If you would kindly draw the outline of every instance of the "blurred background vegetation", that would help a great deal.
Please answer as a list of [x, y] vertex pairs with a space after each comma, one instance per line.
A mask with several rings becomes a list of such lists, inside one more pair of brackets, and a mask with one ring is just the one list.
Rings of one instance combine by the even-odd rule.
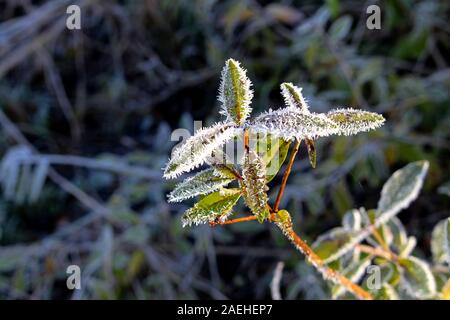
[[[418, 238], [417, 255], [431, 260], [429, 241], [434, 224], [450, 214], [449, 182], [450, 116], [450, 2], [409, 0], [361, 1], [166, 0], [93, 0], [65, 1], [2, 0], [0, 4], [0, 177], [3, 189], [0, 199], [0, 299], [42, 299], [79, 298], [83, 299], [270, 298], [270, 284], [277, 261], [286, 263], [281, 282], [282, 297], [290, 299], [328, 298], [326, 284], [281, 235], [270, 226], [252, 223], [213, 228], [206, 226], [181, 229], [180, 216], [190, 204], [167, 205], [165, 196], [175, 183], [162, 181], [161, 171], [175, 142], [169, 141], [172, 130], [179, 128], [193, 129], [193, 120], [201, 120], [206, 125], [218, 120], [217, 92], [220, 70], [229, 56], [242, 62], [255, 86], [254, 113], [283, 105], [278, 85], [286, 80], [302, 87], [313, 111], [324, 112], [341, 105], [383, 113], [388, 122], [381, 130], [352, 137], [340, 137], [318, 141], [318, 167], [311, 169], [304, 149], [288, 183], [282, 205], [294, 214], [295, 229], [311, 243], [321, 233], [339, 224], [344, 212], [354, 207], [375, 208], [382, 185], [392, 172], [413, 160], [428, 159], [431, 165], [424, 189], [413, 205], [399, 214], [410, 234]], [[82, 290], [66, 290], [66, 267], [72, 263], [82, 267]], [[78, 3], [82, 12], [82, 30], [66, 29], [66, 7]], [[366, 8], [373, 3], [381, 6], [381, 30], [366, 29]], [[278, 188], [272, 187], [272, 199]]]

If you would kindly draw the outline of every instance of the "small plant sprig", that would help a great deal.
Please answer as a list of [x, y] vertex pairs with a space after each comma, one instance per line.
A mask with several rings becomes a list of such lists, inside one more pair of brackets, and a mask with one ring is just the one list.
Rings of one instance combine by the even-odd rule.
[[[420, 268], [424, 278], [431, 281], [421, 262], [413, 259], [406, 260], [405, 254], [398, 256], [391, 251], [379, 231], [402, 209], [406, 207], [417, 195], [428, 166], [426, 162], [415, 163], [411, 168], [404, 168], [408, 173], [396, 173], [384, 187], [378, 209], [369, 214], [353, 211], [351, 216], [346, 217], [347, 227], [336, 230], [318, 239], [312, 248], [295, 233], [289, 212], [279, 207], [295, 158], [303, 140], [306, 144], [311, 166], [316, 167], [315, 139], [331, 135], [350, 135], [379, 128], [386, 119], [376, 113], [352, 109], [338, 109], [325, 113], [311, 113], [300, 89], [291, 83], [281, 83], [281, 93], [287, 107], [276, 110], [270, 110], [251, 120], [252, 85], [244, 70], [236, 60], [228, 59], [223, 67], [218, 98], [221, 104], [220, 113], [225, 116], [225, 120], [198, 131], [182, 145], [176, 148], [164, 170], [164, 178], [175, 178], [206, 163], [211, 166], [178, 184], [168, 197], [170, 202], [176, 202], [199, 196], [200, 200], [184, 214], [182, 220], [183, 226], [195, 224], [208, 223], [212, 226], [225, 225], [254, 220], [273, 222], [318, 271], [328, 280], [334, 283], [333, 297], [337, 297], [347, 290], [360, 299], [373, 299], [375, 294], [355, 283], [361, 278], [361, 270], [371, 259], [354, 259], [354, 263], [343, 270], [332, 263], [348, 258], [349, 252], [354, 254], [364, 252], [370, 257], [382, 256], [396, 262], [401, 270]], [[243, 141], [243, 159], [237, 164], [216, 160], [224, 156], [223, 148], [226, 143], [235, 139]], [[294, 143], [274, 205], [269, 205], [268, 183], [278, 172], [285, 161], [292, 142]], [[242, 196], [252, 215], [231, 219], [232, 209]], [[361, 245], [362, 241], [373, 237], [385, 247]], [[267, 171], [275, 157], [278, 162], [275, 173]], [[325, 250], [332, 241], [342, 244], [335, 247], [335, 251]], [[429, 296], [436, 291], [432, 284], [422, 296]], [[410, 243], [402, 243], [404, 252], [412, 249]], [[250, 137], [255, 137], [257, 148], [250, 146]], [[385, 288], [386, 294], [394, 292], [386, 284]], [[363, 227], [361, 222], [363, 216], [368, 219]], [[263, 144], [269, 136], [272, 142]], [[238, 182], [232, 187], [228, 186], [234, 181]]]

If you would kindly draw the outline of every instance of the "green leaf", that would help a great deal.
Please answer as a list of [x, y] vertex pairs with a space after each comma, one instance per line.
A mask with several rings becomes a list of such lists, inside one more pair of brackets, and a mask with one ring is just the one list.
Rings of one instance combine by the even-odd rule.
[[338, 109], [330, 111], [326, 115], [329, 119], [336, 123], [337, 127], [336, 134], [343, 135], [352, 135], [356, 134], [360, 132], [369, 131], [377, 128], [383, 125], [385, 121], [384, 117], [381, 115], [376, 113], [348, 108], [346, 109]]
[[270, 135], [265, 135], [262, 139], [267, 141], [267, 144], [259, 148], [258, 151], [263, 151], [260, 149], [264, 149], [263, 160], [266, 165], [266, 178], [268, 184], [271, 180], [275, 177], [279, 171], [287, 156], [289, 150], [290, 142], [279, 138], [274, 138]]
[[184, 213], [182, 220], [183, 227], [188, 225], [206, 223], [214, 221], [217, 219], [225, 220], [230, 214], [233, 207], [240, 197], [240, 190], [238, 189], [233, 191], [229, 191], [225, 193], [218, 191], [210, 194], [204, 197], [191, 208]]
[[397, 252], [401, 252], [408, 244], [408, 238], [406, 230], [401, 222], [397, 217], [392, 217], [387, 224], [391, 231], [393, 236], [393, 241], [392, 243], [394, 247], [395, 247]]
[[220, 113], [226, 116], [228, 121], [230, 121], [238, 125], [243, 125], [251, 112], [250, 104], [253, 96], [253, 92], [251, 89], [251, 82], [246, 75], [246, 70], [241, 67], [239, 62], [229, 58], [226, 62], [221, 75], [221, 82], [219, 90], [219, 100], [222, 104]]
[[199, 195], [212, 193], [213, 192], [228, 184], [236, 178], [232, 175], [228, 174], [225, 170], [220, 171], [213, 168], [211, 168], [202, 171], [178, 184], [170, 194], [169, 193], [168, 200], [170, 202], [179, 202]]
[[307, 146], [308, 154], [310, 163], [313, 168], [317, 167], [316, 166], [316, 151], [315, 147], [314, 142], [313, 140], [307, 138], [306, 140], [305, 138], [305, 142]]
[[312, 246], [317, 255], [327, 263], [331, 262], [337, 259], [335, 256], [341, 257], [343, 251], [348, 252], [351, 250], [347, 250], [347, 245], [351, 242], [352, 238], [351, 234], [343, 228], [337, 227], [339, 228], [334, 228], [323, 234], [318, 237]]
[[427, 263], [415, 257], [410, 257], [406, 258], [400, 259], [398, 261], [403, 268], [402, 273], [402, 283], [407, 291], [410, 295], [417, 298], [424, 299], [433, 297], [436, 293], [436, 284], [435, 279]]
[[400, 267], [395, 263], [388, 260], [384, 258], [376, 257], [374, 260], [374, 264], [375, 264], [380, 267], [381, 279], [381, 284], [383, 284], [387, 283], [393, 286], [396, 286], [400, 281]]
[[381, 287], [380, 289], [376, 290], [373, 291], [373, 298], [376, 300], [399, 300], [399, 296], [394, 287], [387, 283], [384, 283]]
[[266, 168], [262, 158], [254, 151], [245, 152], [242, 175], [243, 179], [244, 199], [247, 205], [252, 212], [258, 219], [259, 222], [263, 222], [270, 215], [267, 206], [268, 197], [266, 191], [267, 191]]
[[291, 83], [283, 83], [280, 85], [281, 89], [281, 93], [284, 99], [286, 106], [297, 110], [297, 111], [306, 113], [310, 111], [308, 111], [308, 106], [301, 92], [302, 90], [301, 88], [297, 87]]
[[276, 213], [277, 221], [277, 222], [281, 224], [283, 226], [283, 230], [284, 230], [291, 227], [292, 226], [292, 222], [291, 217], [288, 211], [286, 210], [280, 210]]
[[352, 17], [348, 15], [344, 15], [336, 20], [331, 26], [329, 32], [330, 37], [332, 41], [336, 42], [345, 38], [348, 34], [350, 30], [352, 23]]
[[187, 139], [185, 143], [175, 148], [169, 161], [164, 171], [164, 178], [174, 178], [185, 172], [187, 172], [203, 164], [213, 153], [217, 149], [230, 140], [236, 135], [237, 129], [227, 124], [219, 123], [211, 127], [198, 130], [195, 135]]
[[378, 213], [377, 220], [383, 223], [387, 221], [395, 215], [401, 210], [408, 207], [412, 201], [416, 199], [423, 184], [424, 179], [429, 166], [429, 161], [418, 161], [409, 164], [394, 173], [388, 180], [383, 187], [377, 209]]
[[432, 234], [431, 245], [431, 249], [433, 257], [433, 261], [438, 264], [442, 264], [446, 263], [450, 264], [450, 218], [446, 218], [438, 223], [433, 230]]

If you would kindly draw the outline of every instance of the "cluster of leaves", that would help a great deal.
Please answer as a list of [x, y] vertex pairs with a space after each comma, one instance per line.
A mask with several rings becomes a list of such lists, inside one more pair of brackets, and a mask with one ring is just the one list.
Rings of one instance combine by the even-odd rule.
[[[364, 288], [371, 292], [376, 299], [396, 300], [401, 299], [449, 299], [450, 289], [450, 271], [444, 266], [450, 263], [449, 238], [450, 218], [445, 219], [436, 226], [433, 232], [432, 244], [434, 265], [430, 265], [425, 259], [414, 256], [413, 251], [416, 245], [416, 238], [408, 235], [406, 230], [402, 223], [396, 216], [401, 210], [408, 207], [413, 200], [417, 197], [429, 166], [428, 161], [420, 161], [411, 163], [394, 173], [384, 186], [376, 209], [367, 210], [364, 208], [354, 209], [346, 213], [342, 220], [342, 226], [334, 228], [321, 235], [312, 246], [319, 256], [328, 264], [355, 282], [361, 282]], [[340, 298], [346, 294], [341, 286], [333, 286], [331, 290], [333, 298]], [[377, 274], [367, 271], [369, 267], [378, 267]]]
[[[332, 135], [350, 135], [380, 127], [384, 122], [384, 117], [375, 113], [351, 109], [337, 109], [324, 114], [310, 112], [300, 89], [291, 83], [281, 83], [281, 91], [287, 107], [276, 110], [270, 110], [250, 121], [252, 91], [251, 82], [239, 62], [229, 58], [222, 71], [222, 77], [219, 92], [219, 100], [222, 104], [220, 113], [227, 117], [225, 121], [200, 130], [175, 149], [170, 160], [164, 170], [164, 178], [174, 178], [207, 162], [211, 167], [189, 178], [177, 186], [169, 196], [169, 201], [179, 201], [200, 195], [204, 196], [195, 206], [187, 211], [183, 218], [183, 225], [198, 224], [208, 222], [224, 222], [229, 216], [235, 204], [242, 195], [248, 207], [261, 223], [269, 217], [267, 186], [269, 178], [266, 168], [268, 155], [276, 155], [278, 158], [283, 151], [278, 148], [289, 148], [289, 142], [293, 140], [299, 141], [306, 140], [311, 163], [315, 166], [316, 159], [314, 141], [320, 137]], [[249, 133], [256, 133], [256, 145], [262, 145], [261, 141], [268, 138], [276, 139], [277, 143], [266, 145], [265, 149], [250, 150], [249, 142], [244, 142], [246, 150], [243, 161], [239, 161], [242, 167], [242, 175], [233, 164], [221, 163], [213, 158], [216, 153], [222, 154], [224, 144], [233, 139], [249, 140]], [[234, 179], [239, 181], [239, 188], [226, 188]], [[286, 157], [279, 160], [278, 171]]]

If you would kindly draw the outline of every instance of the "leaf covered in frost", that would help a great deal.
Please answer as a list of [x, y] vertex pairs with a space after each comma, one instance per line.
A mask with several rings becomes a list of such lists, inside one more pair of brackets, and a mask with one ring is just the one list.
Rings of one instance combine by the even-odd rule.
[[227, 117], [227, 121], [231, 121], [238, 125], [243, 125], [251, 112], [250, 104], [253, 96], [253, 92], [251, 88], [251, 83], [246, 74], [246, 70], [241, 67], [239, 62], [229, 58], [226, 62], [221, 74], [221, 81], [219, 89], [219, 94], [218, 98], [222, 105], [220, 113]]
[[418, 161], [409, 164], [395, 172], [388, 180], [382, 188], [381, 197], [378, 203], [378, 209], [377, 207], [378, 215], [377, 220], [383, 220], [383, 223], [395, 215], [401, 210], [408, 207], [412, 201], [416, 199], [423, 184], [429, 165], [429, 161]]
[[[258, 145], [257, 152], [261, 154], [263, 161], [266, 165], [266, 178], [268, 184], [271, 180], [275, 177], [279, 171], [282, 165], [285, 161], [289, 150], [290, 142], [279, 138], [274, 138], [270, 135], [265, 135], [258, 140]], [[263, 143], [259, 142], [263, 141]]]
[[425, 262], [415, 257], [407, 257], [409, 258], [399, 259], [399, 264], [403, 267], [402, 274], [402, 283], [407, 291], [411, 296], [416, 297], [422, 299], [430, 298], [436, 294], [436, 284], [435, 279], [428, 264]]
[[439, 222], [434, 228], [432, 232], [431, 249], [433, 257], [433, 261], [439, 264], [450, 263], [450, 217]]
[[344, 254], [350, 251], [347, 247], [352, 244], [352, 236], [350, 232], [341, 227], [337, 227], [330, 230], [319, 236], [313, 244], [312, 247], [317, 255], [327, 263], [337, 260], [336, 256], [340, 257]]
[[182, 220], [183, 227], [189, 225], [195, 224], [196, 225], [211, 222], [220, 219], [223, 221], [229, 216], [233, 207], [240, 197], [240, 192], [238, 188], [237, 190], [230, 191], [228, 192], [222, 192], [218, 191], [210, 194], [204, 197], [191, 208], [184, 213]]
[[232, 175], [225, 172], [227, 171], [219, 171], [214, 168], [210, 168], [200, 172], [193, 176], [188, 178], [176, 186], [173, 191], [169, 194], [168, 199], [169, 202], [178, 202], [197, 196], [211, 193], [228, 184], [236, 178]]
[[306, 113], [309, 112], [307, 103], [306, 102], [301, 92], [303, 90], [302, 89], [296, 86], [291, 83], [284, 83], [280, 85], [281, 89], [281, 93], [287, 106], [288, 107], [292, 108], [300, 112]]
[[185, 172], [187, 172], [203, 164], [212, 154], [214, 150], [220, 147], [235, 136], [237, 129], [227, 124], [219, 123], [214, 126], [198, 130], [195, 135], [187, 139], [183, 145], [177, 147], [173, 152], [172, 156], [165, 168], [164, 173], [164, 178], [174, 178]]
[[383, 116], [379, 114], [371, 112], [352, 109], [348, 108], [349, 109], [340, 109], [332, 110], [325, 115], [334, 122], [336, 123], [338, 130], [337, 128], [336, 134], [343, 135], [353, 135], [359, 132], [367, 131], [375, 129], [383, 125], [385, 120]]
[[302, 113], [292, 109], [293, 108], [285, 108], [272, 111], [270, 110], [257, 117], [253, 123], [252, 130], [268, 134], [288, 140], [296, 139], [301, 140], [306, 138], [313, 139], [324, 136], [328, 136], [336, 133], [337, 125], [323, 114], [311, 113]]
[[305, 141], [307, 148], [309, 160], [312, 167], [313, 168], [317, 167], [316, 166], [316, 160], [317, 158], [315, 145], [313, 140], [306, 138]]

